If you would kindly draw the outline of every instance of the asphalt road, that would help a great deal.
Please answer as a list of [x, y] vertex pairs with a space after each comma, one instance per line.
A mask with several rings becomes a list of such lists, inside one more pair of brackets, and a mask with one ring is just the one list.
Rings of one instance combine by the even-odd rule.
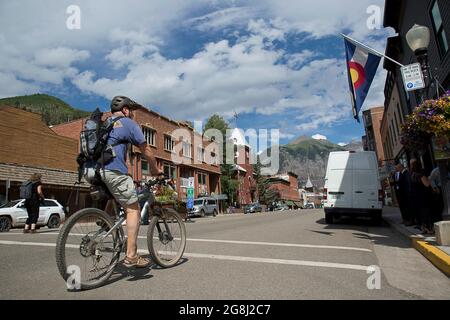
[[[200, 300], [223, 299], [228, 300], [287, 299], [448, 299], [450, 295], [450, 280], [410, 246], [409, 241], [386, 225], [376, 226], [365, 220], [343, 220], [333, 225], [325, 225], [323, 210], [303, 210], [298, 211], [244, 215], [220, 215], [216, 217], [198, 218], [186, 223], [188, 239], [183, 263], [171, 269], [129, 270], [119, 265], [108, 283], [102, 287], [91, 291], [69, 292], [57, 269], [55, 259], [55, 243], [58, 231], [41, 228], [37, 234], [23, 234], [16, 230], [0, 234], [0, 299], [189, 299]], [[373, 288], [377, 283], [376, 273], [368, 272], [369, 265], [380, 268], [380, 288]], [[138, 249], [146, 250], [145, 227], [142, 226]]]

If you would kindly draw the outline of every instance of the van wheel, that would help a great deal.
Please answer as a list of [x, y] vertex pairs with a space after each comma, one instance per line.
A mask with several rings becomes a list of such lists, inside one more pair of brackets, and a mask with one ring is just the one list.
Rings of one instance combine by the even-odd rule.
[[215, 218], [217, 216], [217, 212], [214, 208], [213, 215]]
[[1, 218], [0, 216], [0, 232], [7, 232], [11, 229], [12, 225], [11, 219], [10, 218], [6, 216], [2, 216]]
[[205, 217], [205, 211], [202, 209], [200, 213], [200, 215], [201, 217]]
[[378, 213], [376, 213], [372, 219], [373, 224], [378, 226], [382, 224], [382, 213], [380, 212]]
[[325, 213], [325, 219], [327, 224], [333, 224], [334, 218], [332, 213]]

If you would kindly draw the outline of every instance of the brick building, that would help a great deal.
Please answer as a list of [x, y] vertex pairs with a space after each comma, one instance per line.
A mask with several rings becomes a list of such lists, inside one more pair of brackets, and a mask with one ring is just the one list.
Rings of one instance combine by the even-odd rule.
[[287, 205], [291, 208], [298, 208], [303, 207], [303, 203], [301, 201], [299, 193], [298, 184], [298, 176], [294, 173], [288, 172], [284, 174], [280, 174], [270, 177], [269, 180], [270, 185], [269, 189], [274, 190], [278, 193], [279, 197], [279, 203], [283, 203]]
[[228, 140], [228, 142], [235, 146], [236, 153], [235, 156], [235, 164], [233, 168], [234, 173], [233, 178], [239, 181], [235, 202], [238, 207], [244, 206], [258, 201], [257, 187], [253, 167], [253, 156], [251, 152], [251, 147], [247, 144], [243, 135], [240, 129], [234, 128]]
[[[134, 114], [134, 119], [141, 127], [148, 143], [157, 161], [157, 166], [165, 172], [175, 182], [180, 200], [186, 200], [189, 177], [195, 177], [195, 186], [194, 193], [195, 197], [202, 195], [217, 195], [221, 194], [220, 183], [220, 165], [217, 159], [219, 150], [216, 143], [205, 139], [186, 123], [174, 121], [144, 107], [140, 105]], [[148, 163], [141, 154], [139, 149], [133, 146], [129, 151], [127, 159], [130, 173], [135, 181], [147, 181], [151, 176]], [[50, 129], [59, 135], [79, 140], [79, 135], [87, 118], [85, 118], [54, 126]], [[104, 118], [109, 117], [111, 113], [105, 113]]]
[[[18, 199], [20, 184], [27, 179], [34, 173], [41, 173], [43, 176], [42, 180], [43, 184], [44, 194], [47, 198], [53, 198], [59, 201], [63, 206], [68, 206], [71, 213], [79, 208], [75, 202], [75, 188], [74, 184], [77, 180], [77, 165], [75, 160], [78, 153], [78, 146], [76, 141], [56, 134], [41, 120], [41, 115], [8, 106], [0, 106], [0, 195], [4, 196], [6, 192], [6, 181], [9, 181], [8, 200]], [[80, 187], [79, 202], [81, 208], [91, 203], [88, 197], [88, 185], [83, 183]], [[68, 198], [72, 191], [73, 198]]]
[[385, 160], [383, 145], [381, 135], [381, 124], [384, 112], [384, 106], [380, 106], [382, 107], [377, 107], [366, 110], [363, 113], [363, 119], [365, 131], [366, 132], [364, 150], [367, 151], [376, 151], [379, 166], [381, 167], [386, 159]]

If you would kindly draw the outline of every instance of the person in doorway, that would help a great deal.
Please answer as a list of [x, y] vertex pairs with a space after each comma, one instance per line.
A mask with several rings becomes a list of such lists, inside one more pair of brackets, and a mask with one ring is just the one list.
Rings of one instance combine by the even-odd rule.
[[405, 226], [409, 226], [413, 225], [413, 221], [411, 214], [409, 196], [411, 185], [410, 176], [409, 172], [401, 163], [397, 163], [395, 167], [396, 172], [394, 176], [394, 188], [402, 218], [402, 222]]
[[431, 183], [427, 176], [423, 175], [423, 170], [420, 162], [416, 159], [410, 159], [411, 183], [411, 189], [410, 196], [411, 208], [414, 214], [418, 228], [420, 228], [423, 234], [432, 234], [431, 218], [430, 209], [430, 189]]
[[[443, 217], [442, 218], [442, 213], [444, 208], [443, 189], [443, 185], [441, 181], [441, 176], [439, 167], [435, 167], [430, 174], [429, 178], [431, 185], [432, 189], [431, 210], [432, 222], [434, 226], [435, 221], [436, 222], [442, 221]], [[448, 168], [447, 171], [448, 173]]]
[[42, 175], [38, 173], [33, 173], [29, 180], [32, 184], [32, 193], [30, 198], [25, 200], [25, 206], [27, 210], [28, 216], [23, 232], [26, 233], [36, 233], [36, 226], [39, 216], [39, 210], [40, 204], [45, 198], [43, 192], [41, 178], [42, 180]]

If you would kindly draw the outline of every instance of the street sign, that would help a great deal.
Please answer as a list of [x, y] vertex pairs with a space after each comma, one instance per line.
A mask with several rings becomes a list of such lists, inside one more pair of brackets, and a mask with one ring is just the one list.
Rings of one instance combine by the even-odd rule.
[[425, 88], [425, 84], [422, 71], [421, 69], [421, 65], [418, 63], [414, 63], [416, 64], [412, 64], [402, 67], [401, 70], [402, 76], [406, 91], [414, 91], [416, 90]]
[[187, 209], [191, 209], [193, 207], [194, 197], [194, 186], [195, 178], [193, 177], [189, 177], [188, 185], [187, 190]]
[[188, 180], [188, 188], [194, 188], [194, 181], [195, 181], [194, 177], [189, 177]]

